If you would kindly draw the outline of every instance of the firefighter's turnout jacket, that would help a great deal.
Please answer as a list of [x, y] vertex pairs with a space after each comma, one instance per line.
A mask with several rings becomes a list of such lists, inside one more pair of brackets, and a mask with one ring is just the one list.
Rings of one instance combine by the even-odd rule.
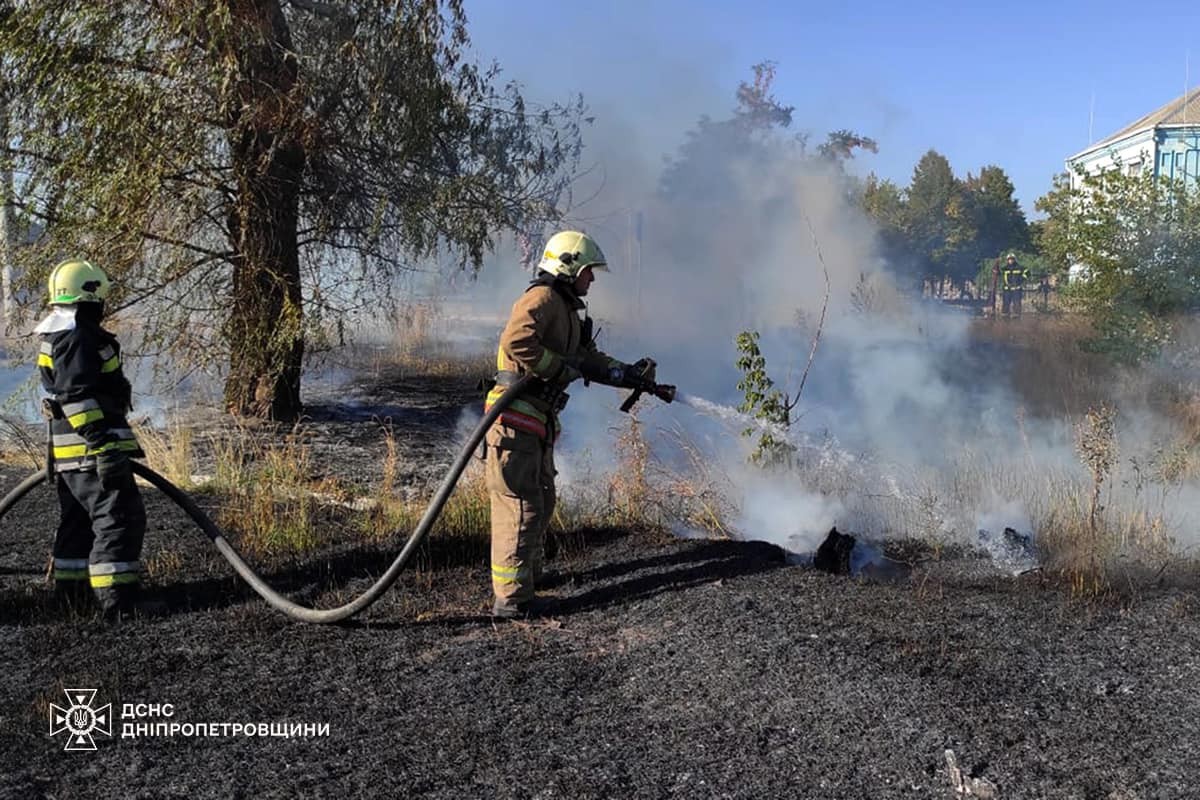
[[558, 432], [557, 413], [565, 404], [565, 390], [571, 379], [581, 374], [587, 380], [608, 385], [619, 385], [626, 365], [599, 350], [593, 340], [592, 321], [586, 314], [586, 305], [572, 291], [569, 285], [543, 273], [515, 303], [499, 343], [496, 363], [499, 379], [488, 395], [485, 406], [489, 409], [517, 376], [532, 373], [538, 379], [500, 415], [498, 423], [553, 442]]
[[146, 524], [145, 510], [140, 494], [131, 474], [119, 486], [106, 487], [96, 471], [96, 454], [115, 448], [134, 458], [143, 454], [125, 418], [131, 403], [131, 387], [121, 368], [120, 347], [115, 337], [100, 326], [102, 306], [85, 302], [76, 306], [57, 306], [34, 330], [42, 336], [36, 365], [49, 399], [52, 450], [61, 515], [53, 549], [55, 590], [71, 600], [81, 602], [90, 589], [106, 613], [124, 608], [135, 598], [140, 580], [140, 557]]
[[[42, 339], [37, 361], [43, 387], [50, 396], [52, 412], [51, 429], [55, 471], [94, 469], [96, 453], [112, 448], [125, 451], [132, 457], [143, 455], [126, 418], [131, 402], [131, 387], [121, 368], [120, 346], [115, 336], [102, 328], [90, 315], [65, 308], [55, 310], [39, 329]], [[63, 315], [57, 325], [50, 320], [55, 315]]]
[[1006, 263], [1002, 268], [1002, 273], [1003, 289], [1008, 290], [1021, 289], [1030, 276], [1029, 270], [1015, 262], [1010, 265]]

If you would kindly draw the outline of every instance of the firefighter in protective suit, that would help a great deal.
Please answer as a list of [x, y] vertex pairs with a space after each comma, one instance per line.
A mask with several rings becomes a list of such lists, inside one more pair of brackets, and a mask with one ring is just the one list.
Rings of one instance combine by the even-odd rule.
[[559, 429], [558, 414], [567, 403], [566, 386], [579, 378], [615, 387], [630, 386], [634, 377], [654, 381], [654, 362], [647, 358], [628, 365], [598, 350], [593, 340], [592, 324], [583, 301], [596, 271], [608, 271], [604, 255], [593, 238], [573, 230], [555, 234], [547, 243], [534, 280], [513, 307], [498, 347], [496, 384], [489, 393], [485, 406], [489, 408], [511, 383], [530, 372], [535, 377], [522, 394], [499, 417], [486, 435], [486, 479], [491, 505], [491, 571], [494, 596], [493, 617], [518, 618], [537, 613], [533, 592], [542, 575], [544, 536], [556, 502], [553, 448]]
[[1029, 270], [1018, 263], [1015, 254], [1010, 252], [1007, 256], [1005, 265], [1002, 269], [1002, 314], [1009, 315], [1021, 316], [1025, 282], [1030, 278]]
[[106, 618], [114, 619], [135, 609], [140, 579], [140, 557], [146, 524], [144, 505], [132, 473], [131, 458], [143, 455], [125, 417], [131, 405], [131, 385], [122, 373], [120, 347], [115, 336], [100, 326], [111, 282], [102, 270], [85, 260], [67, 260], [56, 266], [49, 276], [49, 314], [34, 330], [42, 337], [37, 363], [43, 387], [50, 397], [43, 404], [50, 421], [52, 459], [62, 515], [53, 547], [55, 593], [64, 603], [81, 608], [94, 596]]

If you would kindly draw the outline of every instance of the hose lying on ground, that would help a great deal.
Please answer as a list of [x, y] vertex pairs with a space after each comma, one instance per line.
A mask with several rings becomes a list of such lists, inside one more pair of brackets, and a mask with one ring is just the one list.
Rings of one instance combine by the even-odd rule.
[[[343, 621], [366, 609], [381, 597], [394, 583], [415, 551], [426, 538], [471, 458], [494, 421], [511, 403], [531, 378], [526, 375], [509, 387], [486, 412], [444, 478], [425, 513], [402, 549], [383, 575], [354, 600], [335, 608], [317, 609], [298, 605], [273, 589], [245, 562], [216, 525], [188, 494], [145, 465], [134, 461], [133, 471], [165, 494], [191, 517], [240, 576], [268, 603], [294, 619], [312, 623], [325, 624]], [[47, 470], [42, 469], [27, 478], [0, 501], [0, 519], [31, 490], [47, 478]]]

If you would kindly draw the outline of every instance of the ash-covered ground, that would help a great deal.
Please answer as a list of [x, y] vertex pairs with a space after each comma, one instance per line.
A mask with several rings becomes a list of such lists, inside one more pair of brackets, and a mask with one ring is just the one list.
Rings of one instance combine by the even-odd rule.
[[[591, 530], [566, 536], [552, 565], [559, 574], [548, 619], [499, 625], [487, 619], [488, 565], [434, 558], [440, 568], [409, 573], [361, 619], [338, 628], [294, 624], [249, 593], [177, 508], [147, 489], [151, 523], [144, 555], [174, 579], [151, 588], [167, 613], [115, 626], [49, 607], [43, 573], [57, 511], [53, 493], [39, 487], [0, 523], [0, 798], [106, 797], [769, 798], [1200, 798], [1200, 598], [1194, 573], [1138, 576], [1115, 598], [1083, 602], [1037, 571], [1014, 579], [970, 554], [914, 557], [911, 569], [886, 581], [824, 574], [766, 544], [674, 539], [641, 531]], [[462, 407], [478, 398], [468, 381], [450, 379], [438, 389], [426, 380], [377, 385], [367, 406], [383, 405], [415, 462], [425, 452], [436, 475], [447, 462]], [[368, 547], [348, 541], [269, 570], [273, 581], [299, 599], [331, 604], [360, 591], [392, 559], [399, 541]], [[380, 440], [374, 411], [354, 412], [352, 394], [314, 407], [312, 437], [330, 448], [323, 469], [364, 471]], [[65, 752], [66, 734], [51, 735], [52, 705], [70, 706], [64, 689], [95, 689], [90, 708], [112, 703], [113, 736], [92, 730], [97, 750]], [[124, 705], [170, 705], [173, 716], [122, 717]], [[259, 736], [273, 730], [328, 730], [327, 736]], [[148, 735], [121, 737], [125, 724], [149, 724]], [[6, 467], [0, 476], [11, 487], [28, 471]]]

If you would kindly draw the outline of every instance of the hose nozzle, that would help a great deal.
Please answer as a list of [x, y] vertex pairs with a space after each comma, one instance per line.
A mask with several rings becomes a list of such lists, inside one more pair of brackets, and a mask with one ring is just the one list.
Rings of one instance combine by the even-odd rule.
[[676, 389], [675, 385], [659, 384], [647, 381], [637, 385], [620, 407], [621, 412], [629, 413], [644, 393], [650, 393], [667, 403], [671, 402], [675, 399]]

